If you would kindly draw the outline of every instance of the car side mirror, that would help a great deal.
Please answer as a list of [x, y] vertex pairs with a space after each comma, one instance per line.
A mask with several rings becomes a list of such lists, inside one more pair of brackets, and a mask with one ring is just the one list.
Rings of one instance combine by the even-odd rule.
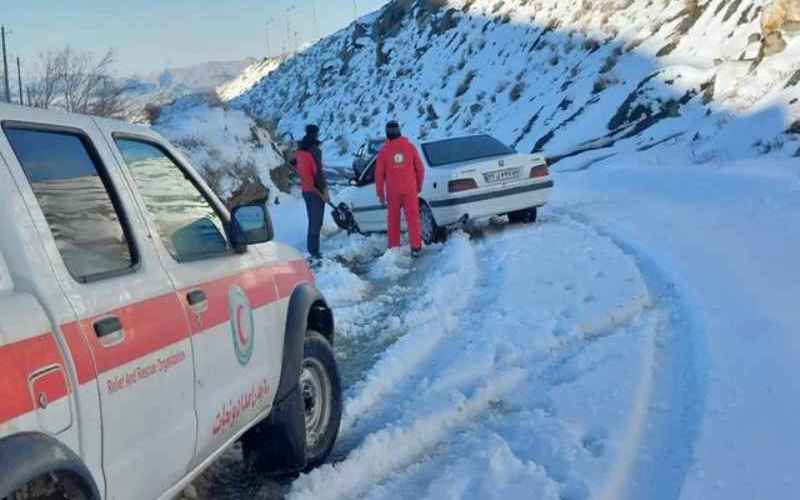
[[232, 231], [231, 238], [234, 250], [240, 253], [244, 252], [248, 245], [264, 243], [271, 241], [274, 236], [274, 232], [270, 216], [266, 204], [258, 203], [254, 204], [248, 204], [235, 207], [232, 212]]

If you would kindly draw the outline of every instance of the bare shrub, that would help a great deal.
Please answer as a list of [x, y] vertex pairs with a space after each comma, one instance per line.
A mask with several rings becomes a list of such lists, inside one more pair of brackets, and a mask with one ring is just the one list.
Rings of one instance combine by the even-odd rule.
[[470, 70], [466, 75], [464, 79], [457, 89], [455, 96], [457, 98], [462, 96], [469, 90], [470, 86], [476, 75], [476, 71]]
[[53, 107], [70, 112], [106, 117], [120, 117], [124, 112], [126, 103], [124, 97], [129, 88], [113, 77], [112, 70], [115, 60], [114, 52], [110, 49], [101, 57], [95, 58], [92, 53], [76, 51], [69, 46], [61, 50], [42, 53], [39, 57], [38, 71], [34, 73], [33, 82], [27, 86], [26, 91], [31, 106], [46, 109]]
[[512, 102], [518, 101], [522, 96], [526, 87], [525, 81], [518, 81], [513, 87], [510, 92], [509, 97]]

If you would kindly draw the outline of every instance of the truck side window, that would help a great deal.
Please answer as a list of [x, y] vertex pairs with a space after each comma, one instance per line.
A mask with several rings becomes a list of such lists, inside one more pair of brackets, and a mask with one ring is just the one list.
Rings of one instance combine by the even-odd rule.
[[156, 225], [157, 230], [166, 248], [177, 261], [191, 261], [226, 254], [230, 248], [225, 233], [222, 219], [205, 197], [174, 161], [158, 146], [138, 140], [117, 138], [116, 142], [150, 213]]
[[138, 258], [127, 227], [120, 215], [122, 211], [110, 181], [96, 152], [87, 138], [77, 133], [23, 128], [5, 127], [5, 133], [37, 199], [67, 269], [77, 281], [84, 283], [127, 272], [137, 264]]

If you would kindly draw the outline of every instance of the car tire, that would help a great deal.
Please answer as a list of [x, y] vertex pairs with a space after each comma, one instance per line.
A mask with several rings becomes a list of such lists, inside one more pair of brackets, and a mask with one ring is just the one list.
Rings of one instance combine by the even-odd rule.
[[536, 222], [538, 213], [537, 207], [533, 207], [517, 211], [511, 212], [508, 215], [509, 221], [512, 223], [517, 223], [530, 224]]
[[446, 238], [447, 234], [445, 230], [437, 224], [431, 208], [425, 201], [421, 200], [419, 202], [420, 209], [421, 229], [423, 242], [428, 245], [444, 241]]
[[330, 454], [338, 435], [342, 413], [342, 392], [341, 381], [332, 346], [322, 335], [309, 329], [304, 342], [304, 353], [300, 376], [300, 388], [305, 410], [307, 471], [323, 464]]

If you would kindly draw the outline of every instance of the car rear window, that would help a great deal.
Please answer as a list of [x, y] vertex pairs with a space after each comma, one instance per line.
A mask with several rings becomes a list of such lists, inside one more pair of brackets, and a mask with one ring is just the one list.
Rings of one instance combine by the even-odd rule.
[[433, 167], [513, 154], [514, 150], [488, 135], [480, 135], [468, 137], [450, 139], [423, 144], [422, 148], [429, 165]]

